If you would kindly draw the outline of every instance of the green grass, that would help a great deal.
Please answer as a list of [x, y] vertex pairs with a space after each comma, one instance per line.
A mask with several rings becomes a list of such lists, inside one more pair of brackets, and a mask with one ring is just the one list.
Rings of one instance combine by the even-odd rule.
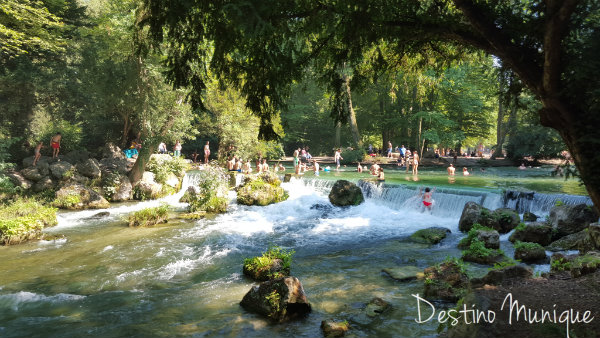
[[160, 223], [166, 223], [168, 219], [168, 206], [164, 205], [158, 207], [148, 208], [135, 212], [128, 217], [128, 224], [130, 227], [151, 226]]
[[521, 250], [528, 251], [537, 250], [541, 249], [544, 250], [544, 247], [537, 243], [516, 241], [514, 245], [515, 250]]
[[81, 197], [77, 194], [70, 194], [68, 195], [59, 197], [55, 199], [51, 204], [55, 207], [66, 209], [71, 209], [73, 208], [80, 203], [81, 203]]
[[57, 224], [56, 213], [57, 209], [52, 207], [45, 206], [39, 201], [32, 199], [18, 199], [8, 205], [0, 207], [0, 243], [7, 245], [19, 243], [34, 238], [39, 238], [44, 227], [53, 226]]

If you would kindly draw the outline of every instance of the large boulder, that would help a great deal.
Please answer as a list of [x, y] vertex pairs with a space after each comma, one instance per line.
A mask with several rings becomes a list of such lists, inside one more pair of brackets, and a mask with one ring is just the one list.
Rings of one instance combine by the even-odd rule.
[[132, 198], [133, 194], [133, 187], [129, 179], [126, 175], [121, 175], [120, 177], [120, 181], [112, 198], [112, 201], [118, 202], [123, 201], [129, 200]]
[[516, 242], [515, 245], [514, 259], [527, 263], [531, 263], [543, 261], [547, 258], [544, 248], [540, 244], [536, 243], [526, 242]]
[[364, 197], [362, 192], [360, 188], [355, 184], [346, 180], [337, 180], [329, 193], [329, 199], [332, 204], [338, 206], [344, 206], [359, 205], [364, 201]]
[[517, 241], [537, 243], [543, 246], [549, 245], [552, 241], [552, 227], [545, 223], [538, 222], [534, 222], [526, 225], [521, 225], [516, 228], [509, 238], [509, 241], [513, 242], [513, 243]]
[[[40, 166], [38, 165], [43, 164], [48, 165], [52, 160], [52, 158], [47, 156], [40, 156], [37, 163], [36, 162], [36, 166]], [[25, 168], [33, 166], [34, 156], [30, 156], [25, 158], [24, 158], [22, 162], [23, 167]]]
[[17, 171], [9, 171], [4, 174], [9, 178], [11, 182], [15, 187], [19, 187], [25, 189], [29, 189], [34, 184], [29, 180], [27, 179]]
[[289, 196], [285, 190], [280, 186], [281, 182], [276, 175], [268, 173], [263, 173], [258, 176], [247, 176], [244, 181], [243, 185], [238, 188], [237, 195], [237, 203], [245, 205], [258, 205], [263, 206], [280, 202], [286, 200]]
[[278, 322], [282, 322], [291, 319], [305, 316], [311, 312], [311, 306], [305, 294], [301, 282], [295, 277], [291, 276], [264, 282], [257, 286], [253, 286], [247, 294], [243, 298], [240, 305], [249, 311], [254, 312], [267, 317], [273, 321]]
[[494, 269], [488, 272], [484, 277], [478, 278], [472, 278], [470, 282], [471, 283], [471, 287], [475, 288], [480, 287], [486, 284], [491, 285], [499, 285], [506, 281], [513, 279], [528, 279], [533, 277], [533, 270], [527, 266], [521, 265], [514, 265], [499, 269]]
[[64, 155], [64, 159], [68, 162], [74, 164], [82, 163], [83, 162], [87, 161], [90, 157], [90, 153], [86, 150], [78, 150], [76, 151], [72, 151]]
[[77, 163], [76, 168], [78, 172], [82, 175], [93, 179], [101, 177], [101, 173], [100, 164], [96, 159], [92, 158], [89, 158], [81, 162]]
[[48, 175], [42, 175], [36, 167], [29, 167], [21, 170], [20, 173], [25, 179], [35, 182], [39, 181], [43, 177]]
[[478, 204], [470, 201], [466, 203], [463, 209], [459, 222], [459, 230], [462, 232], [468, 232], [472, 228], [473, 224], [477, 223], [481, 212], [482, 207]]
[[558, 238], [581, 231], [589, 226], [590, 224], [598, 221], [599, 215], [595, 208], [592, 207], [585, 204], [581, 204], [577, 205], [563, 205], [555, 206], [550, 210], [549, 220], [550, 224], [556, 229]]
[[101, 171], [107, 171], [116, 172], [122, 174], [127, 174], [128, 170], [128, 166], [129, 164], [127, 158], [113, 157], [107, 157], [101, 159], [99, 163]]
[[35, 192], [42, 192], [42, 191], [55, 188], [55, 184], [49, 176], [44, 176], [46, 177], [43, 177], [33, 185], [32, 190]]
[[73, 165], [71, 163], [64, 161], [59, 161], [61, 162], [56, 162], [52, 163], [49, 167], [51, 175], [55, 178], [60, 179], [61, 179], [69, 172], [73, 169]]
[[520, 216], [515, 210], [507, 208], [501, 208], [494, 210], [492, 217], [496, 221], [493, 221], [497, 224], [497, 228], [495, 228], [499, 233], [507, 233], [516, 227], [517, 227], [520, 222]]
[[122, 159], [126, 159], [125, 155], [120, 148], [112, 143], [108, 142], [102, 149], [102, 158], [111, 158]]
[[524, 222], [533, 222], [537, 221], [538, 217], [538, 216], [530, 212], [526, 212], [523, 214], [523, 218], [522, 218]]
[[582, 231], [562, 237], [559, 239], [549, 244], [546, 248], [548, 250], [553, 251], [576, 250], [583, 245], [588, 238], [588, 234], [586, 230], [582, 230]]
[[477, 240], [483, 242], [485, 248], [492, 249], [499, 249], [500, 243], [499, 235], [498, 231], [490, 228], [478, 227], [469, 231], [469, 235], [461, 240], [458, 244], [458, 248], [464, 250], [469, 249], [473, 240]]
[[154, 181], [154, 174], [151, 172], [145, 171], [142, 176], [142, 179], [136, 183], [136, 184], [133, 188], [133, 198], [139, 200], [143, 200], [154, 199], [158, 198], [161, 194], [162, 189], [162, 185]]
[[422, 229], [417, 231], [410, 236], [411, 240], [417, 243], [428, 244], [436, 244], [442, 241], [451, 232], [449, 229], [442, 227], [429, 227], [431, 228]]
[[594, 223], [589, 225], [588, 230], [588, 235], [592, 244], [596, 249], [600, 249], [600, 224], [596, 223]]
[[439, 300], [452, 302], [456, 302], [463, 297], [467, 290], [469, 285], [469, 279], [465, 271], [457, 262], [451, 261], [447, 261], [437, 266], [428, 267], [424, 271], [425, 283], [424, 297], [431, 300]]
[[101, 209], [110, 207], [109, 203], [102, 195], [80, 184], [70, 184], [72, 185], [65, 186], [56, 192], [56, 198], [53, 204], [57, 207], [65, 209]]

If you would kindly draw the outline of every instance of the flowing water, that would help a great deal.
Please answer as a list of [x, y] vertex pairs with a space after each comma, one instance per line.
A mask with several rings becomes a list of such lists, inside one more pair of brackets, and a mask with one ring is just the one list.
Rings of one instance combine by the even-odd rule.
[[[334, 180], [306, 177], [282, 184], [291, 196], [287, 201], [264, 207], [237, 206], [232, 192], [232, 203], [227, 213], [196, 221], [174, 220], [166, 224], [148, 228], [132, 229], [124, 225], [129, 212], [165, 203], [182, 210], [186, 205], [177, 202], [181, 193], [161, 200], [115, 205], [108, 209], [110, 216], [98, 219], [89, 218], [100, 210], [59, 213], [59, 224], [45, 232], [64, 235], [62, 239], [34, 242], [0, 248], [0, 337], [109, 337], [132, 336], [157, 337], [189, 336], [200, 337], [320, 337], [320, 322], [326, 319], [349, 320], [353, 336], [414, 337], [436, 336], [437, 323], [416, 324], [416, 300], [410, 295], [424, 292], [422, 281], [397, 282], [382, 274], [381, 268], [414, 265], [424, 268], [439, 262], [449, 255], [459, 256], [456, 244], [460, 236], [457, 226], [464, 202], [475, 201], [491, 208], [514, 204], [544, 214], [558, 197], [546, 194], [534, 194], [532, 198], [498, 190], [441, 186], [434, 195], [435, 207], [432, 213], [422, 212], [416, 193], [416, 185], [358, 182], [367, 197], [365, 203], [351, 208], [334, 208], [326, 198]], [[295, 251], [291, 273], [300, 279], [314, 311], [306, 318], [283, 324], [273, 324], [241, 308], [238, 303], [254, 283], [241, 274], [243, 258], [259, 255], [272, 244]], [[413, 232], [429, 226], [444, 226], [452, 230], [450, 238], [433, 247], [411, 243], [405, 238]], [[364, 316], [364, 305], [374, 297], [382, 297], [394, 306], [390, 312], [374, 319]], [[561, 195], [560, 200], [571, 204], [587, 197]], [[194, 185], [194, 173], [186, 175], [183, 186]], [[485, 274], [485, 267], [472, 267], [474, 273]]]

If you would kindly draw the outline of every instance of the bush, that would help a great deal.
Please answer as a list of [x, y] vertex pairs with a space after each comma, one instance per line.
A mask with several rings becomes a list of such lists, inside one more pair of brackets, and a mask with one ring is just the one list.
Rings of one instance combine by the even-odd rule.
[[57, 208], [48, 207], [33, 199], [18, 199], [9, 205], [0, 207], [0, 243], [8, 245], [18, 243], [35, 238], [39, 238], [44, 227], [53, 226], [57, 224], [56, 214]]
[[[253, 276], [255, 279], [264, 280], [280, 278], [289, 275], [290, 273], [292, 257], [295, 251], [291, 250], [285, 250], [277, 246], [272, 246], [265, 252], [263, 252], [262, 256], [250, 258], [246, 258], [244, 261], [244, 274]], [[277, 271], [272, 270], [276, 259], [281, 260], [281, 265]]]
[[474, 223], [472, 227], [469, 231], [467, 237], [464, 238], [459, 241], [458, 246], [459, 249], [465, 249], [469, 248], [471, 244], [474, 239], [477, 239], [477, 232], [478, 230], [489, 231], [495, 231], [495, 229], [483, 226], [478, 223]]
[[206, 166], [204, 170], [202, 170], [193, 176], [194, 182], [198, 189], [197, 193], [187, 195], [187, 201], [189, 204], [189, 212], [204, 211], [218, 213], [227, 211], [228, 203], [229, 178], [227, 173], [223, 168], [214, 166]]
[[151, 226], [160, 223], [166, 223], [168, 219], [168, 206], [164, 205], [163, 206], [151, 208], [148, 208], [135, 212], [128, 217], [128, 224], [130, 227], [147, 226]]
[[190, 165], [184, 158], [180, 157], [172, 157], [168, 155], [152, 155], [146, 167], [146, 170], [154, 173], [156, 182], [161, 184], [165, 183], [171, 173], [180, 178], [181, 178], [185, 175], [186, 171], [190, 169]]
[[342, 151], [341, 155], [343, 159], [339, 162], [342, 164], [350, 164], [364, 161], [366, 154], [366, 153], [364, 149], [357, 149], [355, 150], [346, 150]]

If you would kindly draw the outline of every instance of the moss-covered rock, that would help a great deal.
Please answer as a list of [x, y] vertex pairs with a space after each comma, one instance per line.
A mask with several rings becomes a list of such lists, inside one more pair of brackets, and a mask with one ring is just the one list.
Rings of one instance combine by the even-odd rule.
[[80, 184], [70, 184], [63, 187], [56, 192], [56, 198], [53, 204], [53, 206], [64, 209], [101, 209], [110, 207], [109, 203], [105, 198], [95, 191]]
[[474, 224], [479, 224], [496, 230], [500, 233], [508, 233], [518, 225], [521, 219], [515, 210], [506, 208], [500, 208], [492, 211], [474, 202], [467, 202], [464, 207], [459, 222], [459, 230], [463, 232], [468, 232]]
[[32, 239], [40, 238], [43, 228], [56, 225], [57, 224], [56, 213], [57, 209], [43, 205], [42, 203], [32, 199], [18, 199], [7, 206], [0, 206], [0, 243], [5, 245], [16, 244]]
[[381, 270], [392, 278], [399, 281], [407, 281], [419, 278], [419, 276], [423, 276], [423, 269], [415, 266], [399, 266], [401, 267], [385, 268]]
[[458, 244], [458, 248], [465, 250], [469, 248], [473, 240], [477, 239], [483, 242], [486, 248], [491, 249], [499, 249], [500, 242], [499, 241], [499, 234], [496, 230], [486, 227], [481, 226], [476, 222], [473, 227], [469, 231], [467, 237], [463, 238]]
[[223, 168], [211, 166], [206, 166], [193, 177], [196, 184], [189, 187], [179, 201], [188, 203], [190, 212], [204, 211], [212, 213], [221, 213], [227, 210], [229, 201], [228, 194], [229, 189], [228, 182], [228, 178], [227, 174]]
[[588, 227], [592, 223], [596, 222], [600, 216], [594, 207], [583, 204], [577, 205], [558, 205], [553, 207], [550, 212], [549, 221], [553, 228], [557, 229], [557, 235], [559, 238], [570, 234], [576, 233]]
[[532, 223], [526, 224], [523, 223], [519, 224], [509, 238], [509, 241], [513, 242], [513, 243], [517, 241], [537, 243], [541, 245], [545, 246], [551, 243], [553, 230], [551, 226], [545, 223], [536, 222]]
[[436, 244], [442, 241], [451, 232], [449, 229], [442, 227], [429, 227], [431, 228], [422, 229], [417, 231], [410, 236], [411, 240], [417, 243], [428, 244]]
[[525, 212], [523, 215], [523, 221], [526, 222], [533, 222], [537, 221], [538, 217], [538, 216], [530, 212]]
[[476, 238], [471, 241], [469, 248], [462, 252], [462, 260], [482, 264], [491, 265], [502, 261], [506, 259], [506, 257], [502, 251], [498, 249], [492, 249], [486, 248], [484, 242]]
[[449, 259], [440, 264], [424, 269], [424, 297], [431, 300], [440, 300], [444, 301], [455, 302], [464, 296], [469, 286], [469, 279], [467, 275], [462, 262], [455, 259]]
[[285, 250], [279, 247], [271, 247], [260, 256], [245, 259], [243, 267], [243, 274], [253, 279], [259, 281], [263, 281], [275, 279], [291, 275], [290, 274], [291, 266], [291, 261], [294, 251], [292, 250]]
[[237, 195], [237, 202], [244, 205], [256, 205], [263, 206], [287, 200], [289, 196], [287, 192], [280, 186], [281, 182], [277, 177], [277, 176], [271, 173], [263, 173], [258, 176], [248, 176], [244, 181], [243, 185], [238, 188]]
[[358, 205], [364, 202], [364, 197], [362, 192], [360, 188], [355, 184], [346, 180], [337, 180], [329, 193], [329, 199], [332, 204], [338, 206], [353, 206]]
[[381, 298], [377, 297], [375, 297], [369, 302], [365, 308], [365, 312], [368, 317], [374, 317], [378, 316], [391, 309], [391, 304]]
[[507, 208], [499, 208], [494, 211], [492, 216], [497, 224], [497, 228], [494, 228], [500, 233], [507, 233], [516, 227], [517, 227], [520, 222], [520, 216], [515, 210]]
[[586, 230], [582, 230], [582, 231], [569, 235], [563, 237], [549, 244], [546, 248], [551, 251], [576, 250], [585, 245], [585, 243], [588, 239], [588, 234]]
[[515, 248], [514, 258], [522, 261], [528, 263], [544, 261], [547, 257], [544, 249], [541, 245], [537, 243], [525, 242], [521, 242], [517, 241], [514, 246]]
[[133, 213], [128, 216], [128, 225], [131, 227], [145, 227], [150, 226], [161, 223], [166, 223], [168, 220], [168, 206], [165, 205], [157, 207], [143, 209], [139, 211]]
[[257, 286], [253, 286], [249, 292], [244, 296], [240, 304], [244, 308], [249, 311], [257, 313], [266, 317], [275, 322], [283, 322], [292, 319], [305, 317], [312, 309], [310, 304], [304, 292], [302, 285], [299, 280], [295, 277], [290, 276], [264, 282]]

